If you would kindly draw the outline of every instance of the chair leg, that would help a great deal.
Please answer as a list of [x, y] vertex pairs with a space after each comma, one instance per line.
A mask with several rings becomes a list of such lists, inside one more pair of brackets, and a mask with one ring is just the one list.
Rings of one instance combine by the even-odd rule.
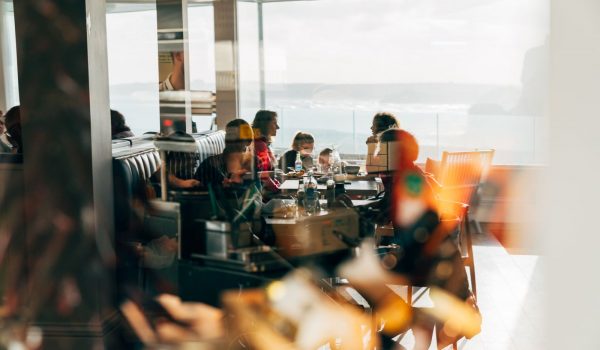
[[483, 230], [481, 224], [478, 220], [471, 220], [471, 222], [475, 229], [475, 233], [480, 234], [484, 233], [483, 232]]
[[413, 294], [412, 286], [410, 285], [408, 286], [407, 287], [407, 298], [406, 303], [410, 306], [412, 306], [412, 302]]
[[465, 214], [465, 220], [467, 223], [465, 226], [465, 237], [467, 248], [467, 252], [468, 256], [464, 260], [469, 269], [470, 274], [470, 278], [472, 291], [475, 297], [477, 297], [477, 293], [476, 280], [474, 259], [472, 239], [471, 232], [468, 222], [469, 222], [468, 218], [468, 214]]

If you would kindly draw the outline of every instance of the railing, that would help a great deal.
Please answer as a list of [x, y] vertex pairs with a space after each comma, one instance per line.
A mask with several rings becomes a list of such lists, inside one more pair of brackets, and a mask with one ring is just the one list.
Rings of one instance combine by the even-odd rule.
[[[402, 128], [414, 134], [420, 145], [420, 156], [418, 161], [423, 162], [427, 157], [439, 159], [443, 150], [456, 151], [479, 149], [496, 149], [494, 164], [513, 164], [517, 165], [546, 163], [547, 123], [546, 119], [541, 117], [514, 115], [472, 115], [464, 111], [438, 113], [440, 112], [402, 111], [384, 109], [397, 115]], [[302, 130], [312, 133], [316, 140], [315, 150], [317, 154], [321, 149], [335, 145], [341, 154], [347, 154], [350, 158], [361, 159], [367, 150], [365, 141], [370, 134], [372, 116], [381, 110], [366, 110], [323, 107], [297, 107], [279, 106], [277, 109], [280, 128], [273, 147], [288, 148], [296, 131]]]

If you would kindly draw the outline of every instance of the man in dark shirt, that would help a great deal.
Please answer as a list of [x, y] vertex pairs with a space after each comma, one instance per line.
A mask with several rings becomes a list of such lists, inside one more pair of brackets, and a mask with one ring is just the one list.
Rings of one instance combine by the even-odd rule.
[[241, 183], [243, 175], [247, 172], [251, 171], [253, 159], [251, 154], [247, 150], [253, 139], [252, 127], [243, 119], [236, 119], [226, 124], [226, 133], [225, 140], [226, 146], [222, 154], [215, 155], [207, 158], [200, 164], [194, 176], [196, 180], [200, 181], [203, 187], [208, 187], [209, 183], [215, 186], [228, 186], [234, 183]]

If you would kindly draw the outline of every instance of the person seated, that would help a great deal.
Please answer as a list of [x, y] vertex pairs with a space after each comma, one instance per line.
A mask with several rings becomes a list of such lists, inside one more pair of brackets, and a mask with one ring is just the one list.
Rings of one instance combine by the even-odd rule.
[[373, 117], [372, 122], [371, 130], [372, 134], [366, 141], [367, 144], [378, 143], [378, 135], [384, 131], [393, 128], [399, 128], [399, 123], [396, 118], [392, 113], [386, 112], [379, 112]]
[[194, 177], [206, 188], [219, 200], [212, 203], [213, 214], [229, 221], [253, 221], [260, 217], [260, 208], [265, 197], [262, 192], [271, 180], [270, 178], [263, 179], [259, 177], [255, 166], [256, 160], [250, 147], [254, 138], [252, 128], [244, 119], [236, 119], [226, 124], [225, 148], [222, 154], [212, 156], [204, 160], [199, 167]]
[[[170, 151], [166, 153], [166, 160], [168, 172], [168, 181], [170, 186], [177, 189], [186, 190], [197, 188], [201, 186], [200, 182], [193, 177], [199, 165], [199, 155], [198, 151], [194, 152], [182, 152]], [[187, 140], [195, 142], [194, 138], [192, 136], [181, 131], [176, 131], [169, 136], [182, 140]]]
[[291, 149], [285, 152], [281, 157], [279, 161], [279, 168], [286, 172], [287, 172], [291, 169], [295, 169], [295, 163], [299, 153], [302, 163], [302, 168], [306, 170], [310, 169], [314, 166], [312, 156], [314, 148], [314, 138], [311, 134], [300, 131], [295, 134], [292, 142]]
[[214, 155], [207, 158], [202, 162], [195, 173], [194, 178], [201, 183], [204, 188], [210, 185], [227, 187], [242, 183], [244, 175], [252, 170], [252, 164], [253, 160], [249, 148], [253, 140], [253, 134], [252, 129], [248, 123], [242, 119], [236, 119], [231, 121], [226, 125], [225, 148], [222, 154]]
[[[408, 278], [411, 284], [418, 286], [436, 287], [461, 300], [476, 306], [468, 287], [468, 282], [460, 251], [450, 236], [447, 227], [441, 223], [438, 203], [434, 191], [431, 187], [424, 172], [415, 164], [419, 153], [419, 146], [414, 136], [406, 131], [399, 129], [389, 129], [379, 135], [378, 153], [374, 155], [380, 164], [385, 164], [385, 170], [379, 171], [385, 188], [384, 198], [368, 207], [376, 209], [373, 221], [385, 224], [392, 222], [394, 230], [393, 237], [383, 237], [382, 244], [393, 244], [391, 252], [394, 262], [390, 269]], [[422, 324], [418, 326], [433, 330], [433, 324]], [[444, 334], [438, 334], [438, 341], [443, 338]], [[445, 273], [438, 272], [443, 268], [447, 269]]]
[[111, 123], [111, 134], [113, 140], [118, 139], [126, 138], [135, 136], [131, 130], [126, 124], [125, 118], [120, 112], [110, 109]]
[[12, 146], [12, 153], [17, 154], [23, 154], [23, 148], [21, 126], [20, 110], [20, 106], [15, 106], [8, 110], [4, 117], [5, 119], [6, 131], [8, 140]]
[[0, 153], [12, 153], [12, 148], [9, 143], [6, 134], [5, 119], [3, 115], [1, 118], [0, 116]]
[[276, 161], [270, 146], [272, 142], [273, 137], [275, 137], [279, 128], [277, 121], [277, 113], [273, 111], [263, 110], [258, 110], [252, 123], [252, 127], [254, 131], [254, 150], [257, 160], [256, 166], [258, 171], [273, 171], [275, 167]]
[[331, 167], [333, 162], [332, 156], [333, 150], [330, 148], [324, 148], [319, 154], [318, 160], [318, 164], [320, 168], [322, 173], [327, 173]]
[[372, 135], [366, 140], [367, 146], [367, 156], [365, 169], [367, 173], [371, 174], [376, 173], [381, 169], [381, 165], [374, 159], [374, 154], [378, 152], [378, 147], [379, 135], [386, 130], [393, 128], [398, 128], [399, 123], [393, 114], [386, 112], [381, 112], [376, 114], [373, 118], [371, 129]]

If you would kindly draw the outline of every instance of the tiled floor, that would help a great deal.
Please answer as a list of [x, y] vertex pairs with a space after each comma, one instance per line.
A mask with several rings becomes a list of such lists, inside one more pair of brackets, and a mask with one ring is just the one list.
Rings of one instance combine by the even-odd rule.
[[[458, 347], [465, 350], [475, 349], [494, 350], [534, 350], [547, 348], [542, 336], [543, 318], [543, 279], [539, 256], [509, 254], [495, 239], [487, 235], [475, 235], [474, 250], [476, 274], [478, 293], [478, 304], [483, 317], [482, 332], [471, 340], [462, 340]], [[414, 337], [408, 332], [402, 339], [400, 349], [412, 349], [414, 345]], [[433, 345], [429, 349], [436, 349]]]

